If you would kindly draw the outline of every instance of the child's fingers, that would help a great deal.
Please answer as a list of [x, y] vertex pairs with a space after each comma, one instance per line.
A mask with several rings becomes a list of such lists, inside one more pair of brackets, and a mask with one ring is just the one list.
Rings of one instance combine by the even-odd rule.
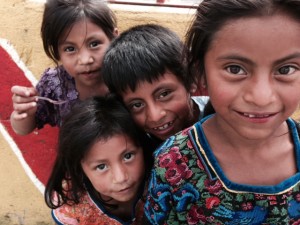
[[29, 97], [21, 95], [15, 94], [13, 94], [12, 99], [13, 103], [15, 104], [28, 103], [32, 102], [36, 102], [37, 100], [36, 96], [33, 96]]
[[30, 102], [28, 103], [14, 103], [13, 106], [14, 111], [15, 111], [20, 114], [25, 112], [29, 110], [34, 110], [34, 109], [37, 105], [37, 103], [35, 102]]
[[14, 95], [26, 97], [33, 96], [37, 94], [36, 89], [34, 87], [30, 87], [18, 86], [16, 85], [11, 88], [11, 91], [13, 94]]
[[14, 86], [11, 88], [11, 92], [15, 95], [20, 96], [29, 97], [30, 95], [30, 93], [29, 88], [22, 86], [16, 86], [18, 85]]
[[16, 112], [12, 114], [12, 119], [17, 120], [15, 121], [25, 119], [28, 115], [26, 112], [22, 113], [18, 113]]

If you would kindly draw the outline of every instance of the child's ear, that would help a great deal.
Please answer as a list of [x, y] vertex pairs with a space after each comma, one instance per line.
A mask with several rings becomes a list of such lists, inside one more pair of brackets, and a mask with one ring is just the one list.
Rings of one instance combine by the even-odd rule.
[[114, 32], [113, 33], [116, 38], [119, 34], [118, 28], [114, 28]]
[[207, 88], [207, 84], [206, 79], [204, 74], [203, 74], [200, 79], [200, 84], [202, 89], [206, 89]]
[[198, 87], [196, 83], [193, 83], [190, 88], [190, 92], [192, 95], [197, 91]]

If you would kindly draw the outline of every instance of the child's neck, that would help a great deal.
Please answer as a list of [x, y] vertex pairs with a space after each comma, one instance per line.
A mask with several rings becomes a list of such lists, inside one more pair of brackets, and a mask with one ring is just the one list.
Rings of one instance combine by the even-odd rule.
[[108, 89], [104, 83], [103, 82], [101, 83], [96, 84], [98, 85], [90, 86], [76, 85], [76, 88], [79, 94], [79, 98], [80, 100], [84, 100], [95, 96], [103, 96], [108, 93]]
[[124, 221], [127, 221], [131, 219], [132, 217], [132, 210], [135, 203], [136, 202], [134, 198], [133, 200], [127, 202], [121, 203], [114, 200], [109, 201], [107, 202], [108, 204], [117, 205], [117, 207], [116, 208], [112, 207], [105, 207], [107, 211], [116, 216]]
[[290, 134], [286, 123], [282, 124], [278, 129], [278, 132], [268, 138], [260, 140], [248, 140], [239, 136], [231, 131], [225, 130], [212, 118], [203, 124], [203, 128], [211, 149], [223, 171], [229, 180], [237, 183], [255, 185], [274, 185], [294, 175], [297, 171], [294, 149]]
[[203, 126], [206, 135], [208, 139], [212, 139], [211, 143], [220, 143], [219, 147], [223, 143], [224, 145], [237, 151], [242, 151], [242, 153], [247, 152], [250, 150], [265, 149], [265, 146], [271, 146], [279, 140], [282, 139], [289, 141], [289, 129], [287, 123], [283, 122], [278, 128], [271, 133], [267, 134], [261, 134], [264, 136], [259, 136], [251, 138], [244, 134], [241, 134], [230, 125], [222, 119], [218, 118], [217, 114], [211, 118], [204, 123]]

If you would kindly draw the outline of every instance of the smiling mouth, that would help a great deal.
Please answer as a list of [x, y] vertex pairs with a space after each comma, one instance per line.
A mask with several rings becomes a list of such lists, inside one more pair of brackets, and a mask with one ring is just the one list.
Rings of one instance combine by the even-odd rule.
[[165, 124], [162, 126], [157, 127], [153, 128], [155, 131], [162, 131], [166, 129], [167, 129], [174, 124], [174, 121], [170, 121], [172, 122], [169, 122]]
[[276, 114], [259, 114], [245, 113], [239, 113], [245, 117], [252, 118], [259, 118], [257, 119], [263, 118], [267, 118], [272, 116]]

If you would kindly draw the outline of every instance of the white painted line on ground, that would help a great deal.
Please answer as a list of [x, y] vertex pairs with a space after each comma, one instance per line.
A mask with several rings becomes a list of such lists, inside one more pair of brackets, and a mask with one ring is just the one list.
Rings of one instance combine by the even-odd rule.
[[11, 57], [12, 59], [17, 65], [24, 73], [26, 77], [32, 84], [34, 87], [37, 83], [37, 80], [33, 74], [32, 74], [30, 70], [29, 71], [23, 62], [20, 58], [17, 52], [14, 48], [10, 43], [8, 40], [0, 38], [0, 46], [6, 50]]
[[[14, 152], [25, 171], [25, 172], [33, 183], [42, 194], [44, 193], [45, 188], [44, 186], [36, 176], [28, 165], [23, 157], [22, 153], [13, 139], [9, 134], [1, 122], [0, 124], [0, 131], [12, 150]], [[23, 72], [26, 78], [31, 82], [33, 86], [35, 86], [37, 82], [37, 80], [33, 75], [26, 67], [25, 65], [20, 58], [17, 52], [9, 42], [8, 40], [0, 38], [0, 46], [9, 54], [11, 58], [16, 64]]]
[[20, 150], [12, 138], [8, 133], [2, 123], [0, 123], [0, 131], [3, 136], [15, 154], [20, 162], [26, 173], [30, 179], [42, 194], [44, 193], [45, 188], [44, 186], [36, 176], [31, 169], [24, 159], [22, 154]]

